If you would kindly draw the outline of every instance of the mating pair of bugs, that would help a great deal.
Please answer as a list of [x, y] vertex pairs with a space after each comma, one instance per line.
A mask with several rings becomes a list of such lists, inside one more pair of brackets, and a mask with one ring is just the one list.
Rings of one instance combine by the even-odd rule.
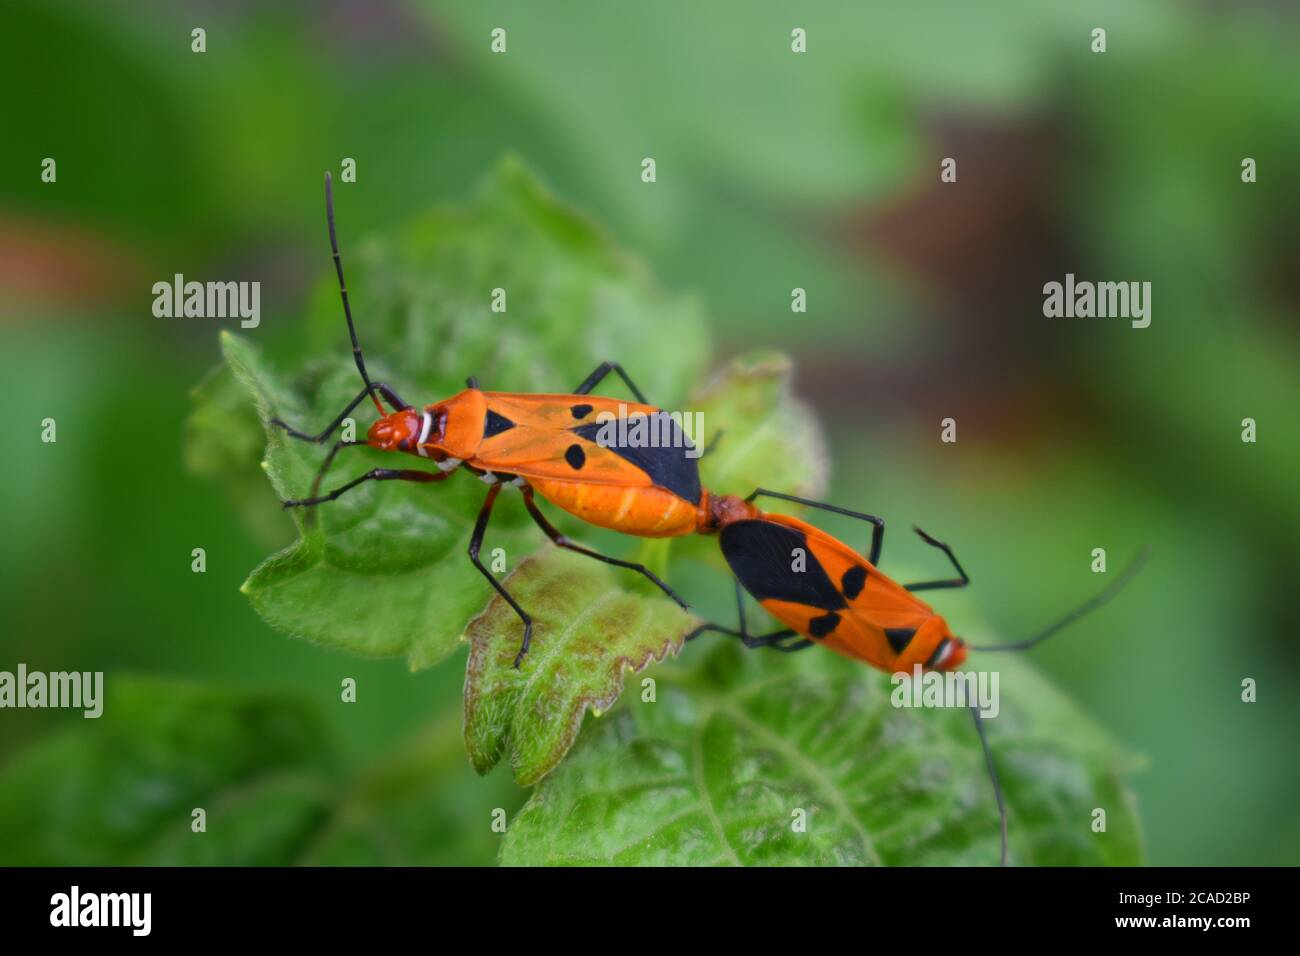
[[[463, 467], [490, 485], [470, 538], [469, 559], [521, 619], [524, 633], [514, 664], [519, 668], [530, 646], [533, 620], [478, 557], [493, 508], [503, 484], [518, 486], [530, 516], [556, 545], [642, 574], [685, 609], [686, 603], [649, 568], [580, 546], [558, 531], [538, 508], [535, 494], [591, 524], [638, 536], [671, 537], [695, 533], [715, 534], [736, 580], [738, 628], [702, 623], [686, 639], [711, 631], [738, 637], [746, 646], [791, 652], [819, 645], [887, 672], [957, 669], [971, 650], [1021, 650], [1036, 644], [1113, 597], [1135, 573], [1141, 557], [1102, 592], [1035, 636], [1013, 643], [971, 648], [916, 592], [966, 586], [970, 580], [948, 545], [915, 528], [922, 539], [945, 554], [958, 576], [901, 586], [878, 570], [885, 525], [879, 517], [760, 488], [746, 498], [714, 494], [701, 486], [694, 450], [669, 416], [649, 403], [618, 363], [603, 362], [570, 394], [483, 392], [472, 377], [457, 396], [419, 408], [404, 401], [388, 385], [370, 381], [353, 321], [335, 232], [331, 180], [326, 172], [326, 210], [331, 247], [355, 362], [365, 387], [332, 422], [317, 434], [306, 434], [277, 419], [272, 420], [294, 438], [324, 444], [354, 409], [369, 397], [380, 414], [363, 441], [336, 441], [323, 462], [308, 497], [284, 502], [285, 508], [319, 506], [369, 481], [441, 482]], [[811, 524], [790, 516], [763, 512], [752, 503], [764, 495], [867, 521], [873, 527], [868, 557]], [[323, 477], [340, 450], [358, 444], [429, 460], [437, 470], [375, 468], [325, 494], [318, 494]], [[605, 427], [612, 418], [662, 415], [660, 432], [671, 439], [652, 445], [610, 442], [609, 435], [628, 436], [630, 429]], [[766, 635], [751, 635], [745, 623], [742, 587], [784, 627]], [[1007, 859], [1006, 811], [978, 707], [971, 707], [1000, 812], [1002, 863]], [[613, 371], [637, 398], [637, 404], [589, 394]], [[800, 571], [791, 557], [799, 552], [807, 557]]]

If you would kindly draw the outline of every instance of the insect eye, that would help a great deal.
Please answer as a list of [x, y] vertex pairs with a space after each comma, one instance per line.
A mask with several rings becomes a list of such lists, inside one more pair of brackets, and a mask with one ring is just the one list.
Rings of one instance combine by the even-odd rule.
[[411, 441], [409, 437], [401, 440], [398, 444], [399, 450], [406, 451], [410, 449]]

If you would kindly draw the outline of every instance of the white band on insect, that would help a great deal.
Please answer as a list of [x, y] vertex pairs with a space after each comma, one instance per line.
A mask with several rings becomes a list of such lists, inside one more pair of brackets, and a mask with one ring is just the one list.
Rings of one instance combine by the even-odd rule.
[[423, 420], [422, 429], [417, 444], [417, 451], [420, 456], [424, 457], [428, 457], [428, 453], [423, 446], [426, 440], [432, 425], [432, 417], [430, 413], [426, 411], [423, 415]]

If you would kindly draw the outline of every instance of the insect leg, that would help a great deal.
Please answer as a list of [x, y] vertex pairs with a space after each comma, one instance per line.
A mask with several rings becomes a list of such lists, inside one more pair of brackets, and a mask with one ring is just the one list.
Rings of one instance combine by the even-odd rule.
[[611, 371], [616, 372], [641, 404], [649, 404], [638, 388], [630, 379], [618, 363], [606, 361], [602, 363], [574, 390], [573, 394], [589, 394]]
[[281, 427], [292, 437], [305, 441], [316, 443], [323, 443], [365, 398], [374, 391], [378, 391], [395, 411], [408, 407], [390, 387], [382, 383], [373, 383], [366, 386], [349, 404], [323, 431], [316, 435], [310, 435], [293, 428], [278, 417], [271, 419], [271, 424]]
[[316, 497], [319, 493], [319, 489], [324, 477], [337, 454], [343, 448], [365, 444], [361, 442], [340, 440], [334, 444], [319, 468], [312, 484], [309, 497]]
[[786, 644], [781, 643], [784, 639], [797, 635], [794, 630], [786, 629], [755, 637], [748, 634], [743, 604], [743, 597], [740, 585], [737, 580], [736, 585], [737, 610], [740, 629], [738, 630], [711, 623], [702, 624], [685, 637], [684, 641], [689, 641], [706, 632], [716, 632], [739, 638], [746, 647], [751, 648], [768, 647], [786, 653], [797, 651], [813, 646], [814, 642], [806, 638]]
[[514, 661], [514, 669], [518, 669], [531, 644], [532, 619], [519, 605], [492, 573], [480, 560], [479, 555], [487, 525], [496, 499], [502, 486], [498, 483], [491, 486], [477, 519], [469, 544], [468, 553], [471, 561], [520, 618], [524, 625], [524, 633], [522, 643]]
[[376, 481], [397, 480], [429, 483], [445, 480], [450, 473], [432, 473], [413, 469], [397, 470], [376, 468], [326, 494], [302, 499], [293, 499], [282, 502], [284, 508], [297, 507], [309, 507], [335, 500], [346, 492], [367, 481]]
[[905, 589], [909, 591], [917, 591], [939, 589], [959, 588], [967, 586], [970, 582], [968, 576], [947, 544], [937, 540], [919, 528], [914, 526], [914, 530], [927, 543], [943, 551], [947, 556], [960, 576], [956, 579], [939, 580], [906, 585]]
[[531, 487], [523, 486], [521, 490], [527, 510], [533, 519], [548, 537], [558, 546], [596, 559], [606, 563], [636, 571], [650, 580], [668, 596], [684, 609], [689, 609], [685, 601], [679, 596], [664, 582], [644, 565], [611, 557], [574, 543], [551, 524], [536, 505]]
[[[364, 442], [339, 440], [332, 447], [316, 473], [310, 489], [309, 498], [316, 498], [319, 494], [320, 486], [334, 459], [342, 448], [364, 445]], [[309, 511], [307, 520], [309, 525], [314, 527], [315, 511]]]
[[752, 637], [747, 640], [742, 637], [742, 643], [749, 648], [768, 648], [785, 653], [796, 652], [814, 646], [816, 642], [806, 638], [782, 644], [781, 639], [792, 636], [796, 633], [787, 629], [762, 637]]
[[703, 458], [714, 452], [725, 433], [725, 429], [720, 429], [706, 445], [701, 452], [699, 457]]
[[1006, 808], [991, 750], [988, 741], [978, 705], [971, 705], [970, 709], [983, 751], [989, 775], [993, 788], [999, 813], [1001, 843], [1000, 866], [1007, 867], [1008, 855], [1008, 832]]
[[796, 632], [787, 629], [764, 636], [747, 638], [742, 635], [740, 638], [745, 647], [752, 649], [766, 648], [785, 653], [797, 652], [814, 646], [815, 642], [810, 639], [804, 638], [795, 641], [783, 642], [787, 637], [796, 636]]
[[738, 578], [734, 582], [738, 621], [740, 630], [738, 635], [745, 646], [749, 648], [769, 647], [784, 652], [791, 652], [813, 646], [815, 642], [806, 638], [786, 644], [779, 643], [786, 638], [798, 635], [794, 630], [786, 628], [760, 636], [749, 636], [744, 606], [744, 593]]
[[706, 632], [714, 632], [740, 638], [747, 648], [769, 648], [786, 653], [797, 651], [813, 646], [815, 642], [805, 639], [785, 644], [780, 643], [781, 639], [793, 636], [797, 633], [789, 629], [760, 637], [747, 637], [736, 630], [719, 625], [708, 623], [698, 626], [683, 639], [689, 641]]
[[759, 488], [754, 491], [744, 500], [751, 504], [756, 497], [765, 496], [793, 502], [866, 521], [873, 525], [872, 540], [869, 557], [869, 563], [877, 565], [883, 543], [883, 537], [885, 526], [883, 519], [872, 515], [861, 513], [813, 500]]

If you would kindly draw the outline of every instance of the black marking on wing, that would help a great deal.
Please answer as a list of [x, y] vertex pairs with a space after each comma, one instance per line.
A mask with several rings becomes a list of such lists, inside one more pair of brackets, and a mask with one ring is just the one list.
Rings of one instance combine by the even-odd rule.
[[884, 632], [888, 642], [896, 654], [902, 654], [910, 643], [916, 633], [915, 629], [907, 628], [887, 628]]
[[487, 412], [483, 434], [483, 438], [486, 439], [516, 427], [516, 423], [490, 409]]
[[592, 412], [593, 406], [589, 404], [579, 404], [571, 407], [570, 411], [574, 419], [580, 420], [584, 418]]
[[[576, 426], [571, 429], [575, 434], [612, 451], [642, 470], [655, 485], [672, 492], [692, 504], [698, 504], [702, 493], [697, 460], [686, 455], [693, 446], [673, 419], [665, 413], [657, 412], [649, 418], [661, 418], [654, 426], [660, 439], [660, 444], [656, 446], [635, 445], [627, 446], [616, 444], [619, 438], [617, 419]], [[622, 438], [631, 439], [636, 425], [629, 423]], [[601, 441], [606, 429], [615, 442], [607, 443]], [[666, 429], [668, 442], [664, 442]]]
[[574, 470], [579, 470], [585, 465], [586, 459], [585, 453], [581, 446], [577, 444], [573, 444], [566, 449], [565, 456], [566, 461]]
[[[759, 519], [736, 521], [723, 528], [719, 536], [719, 542], [724, 556], [742, 586], [758, 601], [773, 599], [797, 603], [831, 612], [846, 607], [845, 599], [807, 546], [805, 534], [790, 527]], [[807, 566], [802, 572], [792, 570], [792, 551], [797, 548], [805, 550]]]
[[835, 630], [840, 622], [840, 614], [832, 612], [825, 615], [814, 618], [809, 622], [809, 635], [815, 638], [824, 638]]
[[841, 581], [841, 587], [845, 597], [851, 601], [857, 598], [862, 591], [868, 576], [867, 570], [864, 566], [858, 565], [850, 568], [844, 572]]

